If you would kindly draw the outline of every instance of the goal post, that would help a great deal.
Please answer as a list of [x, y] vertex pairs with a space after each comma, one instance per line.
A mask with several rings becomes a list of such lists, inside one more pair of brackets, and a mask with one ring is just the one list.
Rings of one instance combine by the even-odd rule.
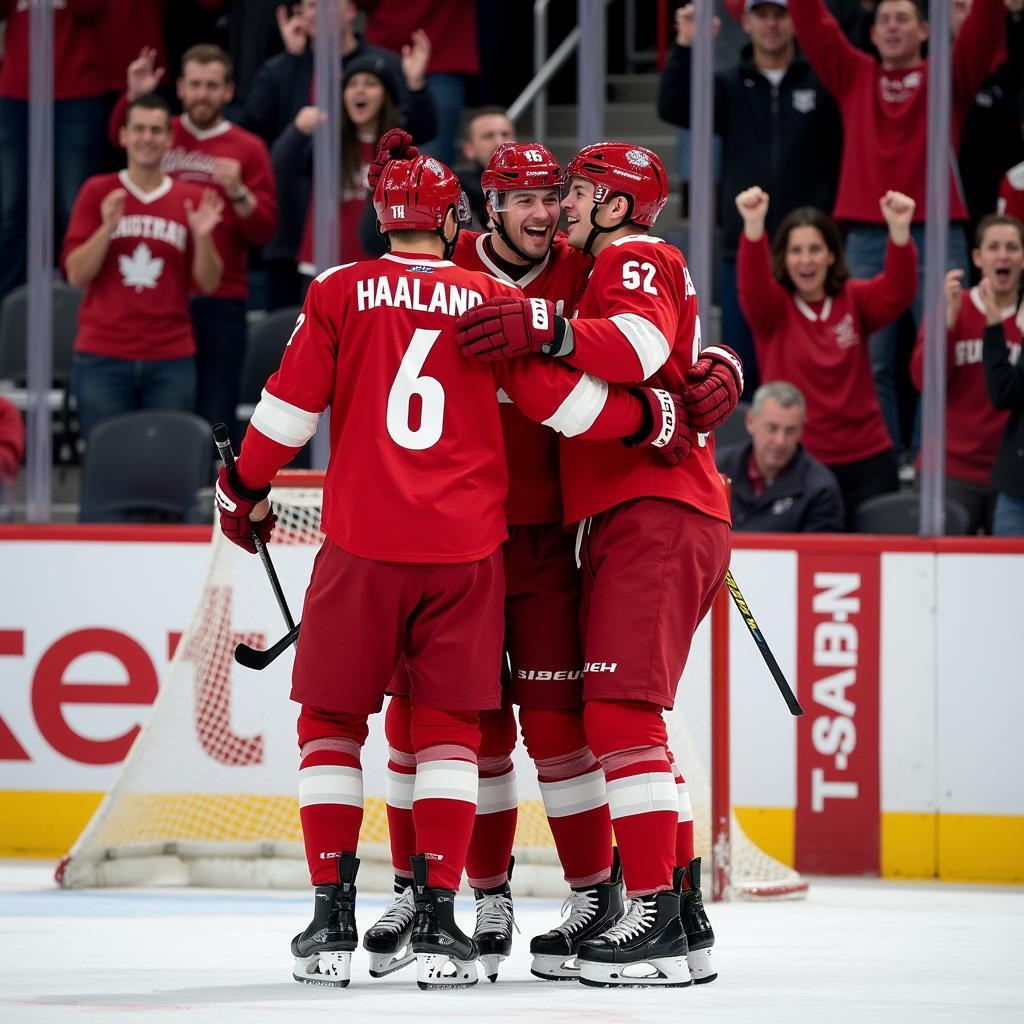
[[[215, 528], [205, 575], [192, 615], [150, 713], [113, 786], [58, 869], [58, 882], [67, 887], [177, 884], [258, 887], [307, 887], [297, 794], [296, 706], [289, 698], [293, 652], [289, 650], [260, 673], [236, 665], [232, 652], [239, 641], [260, 648], [269, 646], [287, 631], [258, 559], [229, 542]], [[676, 707], [667, 717], [670, 748], [687, 780], [694, 809], [696, 846], [716, 898], [800, 895], [807, 887], [798, 874], [758, 849], [739, 828], [729, 804], [728, 681], [729, 607], [722, 595], [694, 640]], [[322, 474], [284, 472], [275, 481], [272, 499], [279, 518], [270, 550], [290, 608], [299, 610], [319, 543]], [[521, 797], [515, 849], [517, 892], [558, 896], [565, 888], [532, 765], [520, 745], [515, 755]], [[366, 806], [359, 848], [362, 888], [389, 888], [391, 879], [384, 794], [386, 755], [382, 716], [375, 717], [363, 754]]]

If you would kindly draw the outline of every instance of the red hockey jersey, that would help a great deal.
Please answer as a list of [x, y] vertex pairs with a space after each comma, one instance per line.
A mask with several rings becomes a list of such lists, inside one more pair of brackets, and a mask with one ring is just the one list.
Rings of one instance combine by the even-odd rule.
[[827, 298], [816, 310], [782, 287], [772, 275], [767, 235], [753, 244], [742, 234], [738, 256], [738, 285], [741, 308], [750, 324], [763, 380], [788, 380], [803, 392], [808, 410], [802, 442], [813, 456], [828, 465], [840, 465], [864, 459], [893, 447], [882, 414], [871, 370], [868, 343], [870, 333], [895, 320], [913, 302], [917, 284], [917, 252], [912, 240], [905, 246], [888, 245], [883, 272], [872, 279], [848, 281], [838, 296]]
[[997, 214], [1015, 217], [1018, 220], [1024, 222], [1024, 161], [1009, 169], [1004, 176], [1000, 185], [997, 206]]
[[[987, 486], [1010, 412], [992, 407], [986, 384], [982, 358], [982, 341], [986, 323], [985, 308], [977, 286], [963, 295], [954, 329], [947, 331], [946, 472], [949, 476]], [[1016, 363], [1020, 356], [1021, 330], [1015, 305], [1002, 310], [1003, 325], [1012, 363]], [[909, 365], [912, 379], [919, 391], [923, 386], [924, 337], [922, 327]]]
[[[684, 387], [683, 373], [694, 361], [702, 345], [696, 293], [680, 250], [659, 238], [641, 234], [617, 239], [599, 253], [572, 324], [575, 346], [570, 363], [602, 380], [627, 383], [646, 382], [678, 394]], [[713, 517], [730, 523], [728, 500], [714, 462], [712, 437], [694, 435], [691, 455], [672, 469], [614, 442], [594, 443], [573, 438], [562, 441], [560, 452], [565, 523], [573, 523], [624, 502], [641, 497], [662, 497], [681, 501]]]
[[[279, 369], [269, 380], [247, 431], [238, 466], [241, 481], [252, 488], [265, 485], [315, 432], [319, 415], [330, 407], [331, 455], [325, 480], [322, 527], [336, 544], [353, 554], [375, 560], [409, 562], [470, 562], [489, 555], [506, 537], [503, 507], [508, 482], [495, 388], [503, 387], [527, 414], [565, 433], [616, 439], [637, 432], [641, 423], [641, 403], [633, 396], [546, 357], [535, 356], [502, 363], [483, 363], [463, 354], [455, 340], [456, 316], [494, 296], [522, 293], [495, 278], [426, 255], [392, 253], [373, 261], [349, 264], [323, 272], [312, 284]], [[631, 453], [631, 458], [655, 460], [651, 453]]]
[[202, 189], [165, 176], [160, 186], [148, 193], [139, 190], [124, 171], [88, 178], [77, 197], [63, 245], [62, 264], [70, 252], [86, 241], [102, 223], [100, 208], [104, 196], [120, 187], [128, 192], [121, 221], [114, 234], [100, 273], [87, 285], [79, 313], [75, 351], [133, 360], [160, 360], [186, 357], [196, 352], [188, 304], [192, 281], [193, 246], [184, 205], [186, 197], [197, 207], [201, 201]]
[[[562, 511], [557, 436], [552, 430], [526, 417], [504, 392], [500, 391], [502, 425], [509, 475], [509, 488], [505, 511], [507, 522], [514, 525], [562, 522]], [[512, 281], [489, 256], [484, 233], [462, 231], [452, 259], [458, 266], [487, 273], [518, 286], [528, 298], [544, 298], [554, 303], [557, 315], [569, 316], [576, 305], [593, 263], [592, 258], [569, 246], [564, 235], [558, 234], [547, 257], [516, 281]]]

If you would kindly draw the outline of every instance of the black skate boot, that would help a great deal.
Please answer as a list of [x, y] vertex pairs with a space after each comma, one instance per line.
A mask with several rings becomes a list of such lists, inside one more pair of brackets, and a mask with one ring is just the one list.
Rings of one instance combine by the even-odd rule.
[[643, 986], [685, 987], [692, 984], [687, 962], [687, 943], [679, 913], [683, 868], [674, 872], [674, 889], [628, 900], [627, 910], [623, 918], [600, 935], [582, 944], [579, 950], [580, 979], [583, 984], [598, 987]]
[[621, 918], [624, 912], [621, 879], [621, 868], [617, 848], [614, 852], [609, 881], [585, 888], [573, 889], [561, 908], [569, 914], [560, 926], [532, 939], [530, 947], [533, 958], [531, 974], [544, 980], [574, 980], [579, 978], [580, 972], [576, 959], [581, 943], [602, 933]]
[[413, 888], [416, 911], [411, 942], [417, 962], [417, 983], [421, 989], [456, 988], [477, 984], [478, 979], [476, 961], [478, 954], [476, 943], [461, 931], [454, 919], [454, 906], [455, 894], [453, 890], [427, 887], [427, 862], [421, 854], [411, 858], [414, 879]]
[[712, 953], [715, 937], [704, 907], [700, 885], [700, 857], [691, 860], [686, 871], [690, 888], [681, 893], [680, 914], [688, 945], [688, 964], [692, 980], [696, 984], [704, 984], [714, 981], [718, 975], [714, 965]]
[[301, 982], [343, 988], [349, 986], [351, 954], [358, 944], [355, 911], [356, 888], [354, 884], [359, 862], [353, 853], [343, 853], [338, 863], [339, 883], [314, 887], [314, 916], [307, 928], [292, 940], [291, 949], [294, 957], [293, 978]]
[[414, 961], [415, 955], [410, 946], [415, 909], [412, 881], [395, 875], [394, 884], [394, 898], [380, 919], [364, 935], [362, 945], [370, 954], [370, 976], [376, 978], [383, 977]]
[[483, 963], [486, 976], [492, 984], [497, 980], [499, 964], [510, 955], [514, 922], [514, 916], [510, 882], [514, 865], [514, 856], [509, 861], [508, 880], [502, 885], [487, 889], [474, 889], [476, 901], [476, 925], [473, 937], [479, 951], [479, 958]]

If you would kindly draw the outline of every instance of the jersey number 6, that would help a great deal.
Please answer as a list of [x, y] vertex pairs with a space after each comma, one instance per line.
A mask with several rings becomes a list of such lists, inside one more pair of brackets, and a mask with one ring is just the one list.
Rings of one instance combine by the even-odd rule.
[[[388, 396], [386, 419], [388, 433], [398, 445], [409, 450], [420, 451], [432, 447], [441, 438], [445, 399], [443, 387], [436, 378], [419, 375], [424, 363], [441, 330], [416, 329], [402, 360]], [[411, 400], [414, 395], [419, 396], [421, 405], [419, 426], [413, 430], [409, 425]]]

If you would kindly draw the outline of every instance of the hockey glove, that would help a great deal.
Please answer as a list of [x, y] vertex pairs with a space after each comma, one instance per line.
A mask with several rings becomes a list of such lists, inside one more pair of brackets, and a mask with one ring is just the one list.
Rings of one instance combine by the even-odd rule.
[[377, 185], [385, 167], [391, 160], [412, 160], [420, 155], [419, 149], [412, 144], [412, 136], [407, 132], [399, 128], [394, 128], [387, 131], [378, 141], [374, 159], [369, 166], [368, 175], [368, 185], [371, 196], [376, 192]]
[[255, 505], [267, 497], [270, 491], [269, 485], [258, 490], [249, 490], [239, 482], [235, 468], [228, 470], [222, 466], [215, 491], [215, 498], [219, 516], [221, 530], [227, 538], [250, 553], [256, 554], [256, 547], [253, 537], [254, 529], [264, 544], [269, 542], [277, 517], [272, 511], [263, 519], [256, 521], [251, 520], [250, 515]]
[[698, 432], [710, 432], [725, 422], [735, 409], [743, 389], [743, 368], [739, 356], [727, 345], [707, 347], [701, 351], [697, 360], [685, 372], [686, 385], [683, 390], [682, 398], [687, 410], [691, 427]]
[[485, 361], [503, 360], [533, 353], [542, 353], [555, 356], [569, 355], [572, 350], [572, 333], [565, 318], [555, 315], [553, 303], [539, 297], [531, 299], [498, 296], [465, 312], [456, 320], [456, 337], [464, 353]]
[[675, 466], [689, 455], [692, 447], [686, 407], [680, 397], [661, 389], [643, 387], [631, 389], [631, 393], [644, 403], [644, 422], [639, 433], [623, 439], [623, 443], [629, 448], [653, 447], [658, 460], [669, 466]]

